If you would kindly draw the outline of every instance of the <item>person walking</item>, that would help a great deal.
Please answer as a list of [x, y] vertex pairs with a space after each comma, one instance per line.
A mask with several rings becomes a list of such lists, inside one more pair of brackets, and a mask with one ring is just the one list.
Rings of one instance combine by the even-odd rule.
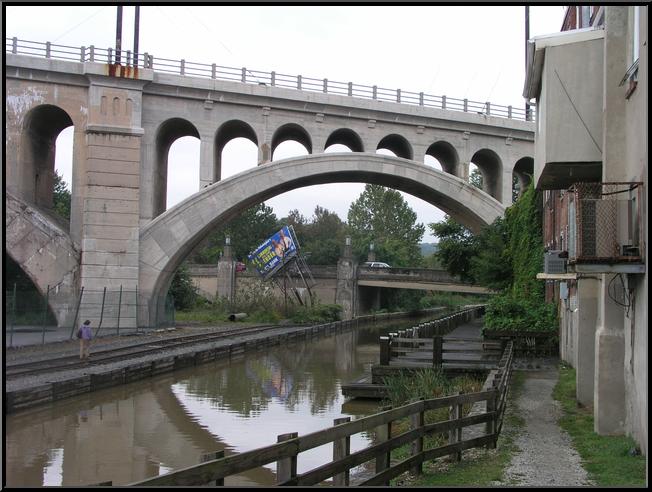
[[90, 346], [93, 335], [90, 325], [90, 320], [86, 320], [79, 329], [78, 333], [78, 337], [80, 341], [80, 360], [87, 360], [90, 355]]

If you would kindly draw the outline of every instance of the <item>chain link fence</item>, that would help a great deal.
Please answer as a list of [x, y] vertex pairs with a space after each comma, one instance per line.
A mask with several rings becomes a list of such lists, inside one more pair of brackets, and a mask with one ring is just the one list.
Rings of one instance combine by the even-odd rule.
[[[75, 338], [78, 327], [86, 319], [90, 320], [94, 336], [113, 335], [117, 336], [142, 332], [146, 329], [138, 326], [138, 315], [139, 305], [137, 289], [113, 289], [91, 290], [82, 288], [71, 309], [74, 316], [65, 326], [57, 326], [57, 320], [50, 306], [50, 287], [43, 296], [34, 286], [18, 282], [7, 286], [5, 293], [5, 314], [6, 346], [14, 347], [17, 337], [29, 336], [31, 344], [65, 340]], [[175, 310], [173, 297], [167, 295], [163, 319], [155, 326], [150, 328], [171, 327], [175, 325]]]

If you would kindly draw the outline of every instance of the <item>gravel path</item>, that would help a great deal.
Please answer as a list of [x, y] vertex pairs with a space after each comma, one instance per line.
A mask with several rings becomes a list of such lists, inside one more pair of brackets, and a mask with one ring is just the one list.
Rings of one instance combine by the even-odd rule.
[[539, 371], [526, 372], [526, 378], [521, 393], [516, 401], [517, 409], [512, 409], [525, 420], [525, 424], [514, 441], [519, 450], [513, 457], [505, 472], [504, 484], [500, 485], [560, 487], [585, 486], [594, 485], [587, 479], [587, 474], [581, 464], [581, 458], [571, 445], [571, 440], [567, 433], [559, 426], [558, 421], [563, 413], [558, 402], [552, 398], [552, 391], [558, 379], [558, 368], [549, 366]]

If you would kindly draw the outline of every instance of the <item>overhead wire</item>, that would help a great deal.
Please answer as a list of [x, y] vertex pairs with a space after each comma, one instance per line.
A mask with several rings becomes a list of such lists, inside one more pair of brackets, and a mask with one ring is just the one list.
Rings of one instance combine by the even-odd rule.
[[55, 42], [59, 40], [89, 20], [95, 16], [100, 12], [106, 8], [106, 6], [102, 6], [102, 7], [85, 19], [67, 31], [62, 34], [51, 42]]

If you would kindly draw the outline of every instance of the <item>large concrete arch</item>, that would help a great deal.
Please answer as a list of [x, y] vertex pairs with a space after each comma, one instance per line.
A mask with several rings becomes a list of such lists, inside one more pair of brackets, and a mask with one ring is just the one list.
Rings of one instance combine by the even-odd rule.
[[66, 224], [61, 223], [47, 212], [27, 203], [7, 190], [5, 196], [5, 218], [6, 228], [5, 251], [23, 270], [43, 295], [49, 290], [48, 301], [59, 326], [69, 326], [73, 321], [76, 291], [79, 283], [80, 254], [66, 230]]
[[343, 182], [361, 182], [383, 185], [414, 195], [434, 205], [475, 231], [492, 222], [504, 213], [505, 207], [498, 201], [459, 178], [436, 170], [415, 161], [389, 156], [366, 153], [331, 153], [306, 156], [279, 161], [248, 170], [205, 188], [164, 213], [140, 230], [139, 262], [140, 324], [152, 325], [158, 320], [164, 305], [164, 298], [174, 273], [179, 265], [208, 232], [234, 217], [250, 206], [290, 190], [310, 185]]

